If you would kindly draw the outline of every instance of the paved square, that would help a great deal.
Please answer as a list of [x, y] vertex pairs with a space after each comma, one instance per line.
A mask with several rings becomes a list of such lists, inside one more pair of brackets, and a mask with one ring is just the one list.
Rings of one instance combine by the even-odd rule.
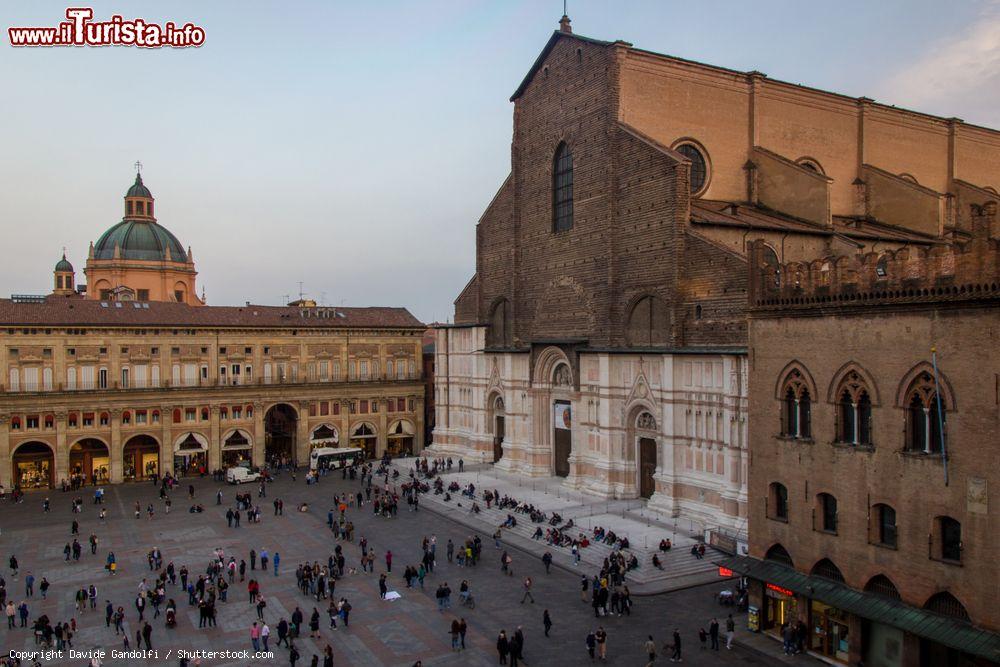
[[[264, 615], [272, 630], [273, 659], [202, 660], [203, 665], [289, 664], [287, 649], [275, 647], [277, 622], [299, 606], [307, 621], [315, 606], [321, 613], [321, 639], [308, 639], [308, 627], [296, 642], [303, 667], [329, 643], [333, 648], [335, 665], [441, 665], [497, 665], [496, 638], [501, 627], [510, 634], [521, 624], [525, 635], [525, 656], [530, 665], [574, 665], [589, 662], [584, 641], [588, 632], [602, 623], [608, 633], [608, 665], [643, 665], [645, 636], [652, 634], [660, 651], [657, 663], [669, 663], [662, 649], [674, 627], [681, 628], [686, 665], [772, 664], [782, 661], [741, 644], [748, 636], [737, 616], [738, 644], [732, 651], [700, 651], [696, 631], [716, 614], [723, 623], [727, 610], [713, 600], [723, 583], [635, 599], [632, 617], [594, 618], [592, 607], [580, 600], [580, 575], [558, 566], [547, 576], [538, 557], [507, 544], [515, 560], [516, 577], [501, 575], [498, 552], [484, 531], [483, 561], [476, 567], [461, 568], [444, 560], [449, 537], [457, 543], [471, 535], [472, 530], [424, 507], [417, 513], [407, 512], [404, 501], [397, 519], [375, 518], [369, 506], [347, 510], [356, 527], [354, 542], [343, 544], [348, 568], [359, 566], [357, 540], [364, 535], [378, 555], [374, 574], [348, 574], [337, 582], [336, 594], [351, 601], [350, 627], [329, 628], [325, 601], [318, 603], [296, 590], [294, 570], [300, 561], [325, 563], [337, 544], [325, 523], [334, 493], [359, 490], [360, 484], [332, 474], [311, 487], [285, 473], [267, 487], [267, 498], [257, 499], [255, 486], [242, 486], [261, 503], [262, 522], [228, 529], [224, 515], [229, 504], [216, 505], [216, 492], [221, 488], [225, 503], [231, 503], [237, 488], [196, 478], [196, 501], [205, 506], [204, 514], [188, 514], [187, 480], [173, 494], [173, 512], [166, 514], [153, 484], [107, 486], [107, 519], [101, 523], [89, 489], [83, 490], [83, 514], [70, 513], [71, 495], [51, 490], [52, 511], [42, 513], [43, 494], [31, 493], [21, 505], [0, 505], [0, 558], [10, 600], [25, 600], [25, 578], [30, 570], [36, 578], [34, 597], [28, 598], [31, 621], [44, 612], [53, 624], [77, 619], [74, 649], [121, 649], [121, 638], [104, 625], [105, 600], [124, 608], [133, 635], [139, 626], [134, 599], [141, 578], [152, 582], [158, 574], [147, 567], [146, 552], [158, 545], [166, 563], [188, 566], [192, 580], [205, 571], [216, 548], [247, 562], [247, 579], [257, 578], [267, 603]], [[238, 575], [225, 603], [218, 603], [217, 627], [198, 629], [198, 609], [188, 606], [186, 593], [168, 584], [167, 595], [178, 603], [178, 627], [166, 629], [163, 616], [151, 621], [155, 659], [105, 660], [104, 664], [180, 664], [175, 650], [252, 650], [248, 631], [257, 614]], [[438, 562], [423, 589], [406, 589], [401, 573], [407, 564], [419, 564], [422, 537], [436, 535]], [[0, 635], [4, 651], [37, 649], [30, 629], [7, 630], [4, 623]], [[249, 568], [249, 549], [280, 553], [279, 575]], [[394, 554], [389, 586], [403, 597], [389, 603], [378, 598], [378, 574], [385, 570], [384, 554], [388, 549]], [[74, 517], [80, 522], [81, 560], [66, 562], [62, 555]], [[74, 610], [74, 592], [93, 583], [99, 589], [97, 610]], [[466, 651], [452, 652], [449, 628], [456, 614], [467, 620]], [[450, 582], [456, 602], [450, 612], [438, 612], [434, 592], [440, 581]], [[469, 579], [477, 604], [475, 610], [458, 609], [457, 592], [461, 579]], [[533, 576], [535, 603], [520, 604], [522, 576]], [[135, 501], [157, 508], [153, 520], [132, 518]], [[109, 550], [116, 554], [119, 572], [113, 577], [103, 568]], [[542, 613], [547, 607], [554, 623], [550, 638], [543, 637]], [[86, 659], [42, 660], [43, 665], [87, 665]], [[13, 553], [20, 563], [20, 574], [14, 579], [6, 563]], [[51, 583], [47, 600], [41, 600], [39, 587], [42, 576]], [[87, 540], [92, 532], [99, 538], [97, 555], [91, 555]], [[274, 516], [272, 501], [284, 500], [284, 516]], [[310, 504], [308, 513], [295, 511], [302, 501]]]

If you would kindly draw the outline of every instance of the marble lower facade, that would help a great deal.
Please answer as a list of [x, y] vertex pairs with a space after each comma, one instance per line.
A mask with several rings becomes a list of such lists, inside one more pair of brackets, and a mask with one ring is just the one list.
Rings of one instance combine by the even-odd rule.
[[565, 344], [540, 345], [524, 350], [492, 350], [485, 348], [485, 326], [451, 326], [436, 330], [435, 428], [428, 455], [451, 456], [472, 463], [493, 463], [500, 470], [528, 477], [564, 476], [566, 486], [603, 499], [647, 498], [650, 509], [732, 533], [745, 533], [747, 508], [746, 392], [746, 355], [738, 351], [637, 352], [629, 350], [598, 351]]

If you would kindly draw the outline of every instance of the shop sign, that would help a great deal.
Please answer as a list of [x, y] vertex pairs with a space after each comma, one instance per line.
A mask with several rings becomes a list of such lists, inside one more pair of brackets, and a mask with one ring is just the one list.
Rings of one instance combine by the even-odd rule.
[[766, 587], [768, 590], [785, 596], [792, 597], [794, 596], [794, 592], [788, 589], [784, 588], [772, 583], [766, 583]]
[[724, 577], [732, 577], [733, 573], [732, 569], [720, 566], [719, 569], [719, 576]]

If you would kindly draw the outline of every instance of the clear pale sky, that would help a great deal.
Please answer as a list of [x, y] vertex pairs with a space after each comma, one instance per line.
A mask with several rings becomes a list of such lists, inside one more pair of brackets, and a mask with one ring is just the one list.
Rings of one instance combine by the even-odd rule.
[[[0, 74], [5, 89], [0, 106], [0, 211], [6, 260], [0, 265], [0, 295], [50, 291], [52, 269], [64, 245], [81, 281], [88, 244], [122, 217], [122, 196], [134, 178], [133, 162], [142, 160], [144, 180], [157, 199], [157, 218], [191, 247], [210, 304], [279, 303], [303, 282], [305, 294], [327, 304], [405, 306], [425, 322], [451, 317], [453, 301], [474, 271], [474, 224], [509, 170], [512, 106], [507, 100], [557, 25], [561, 0], [360, 2], [93, 2], [96, 20], [118, 13], [159, 23], [192, 21], [206, 29], [206, 45], [197, 49], [79, 48], [11, 49], [6, 27], [57, 25], [68, 5], [46, 2], [4, 3]], [[994, 1], [713, 2], [569, 0], [574, 32], [598, 38], [627, 40], [639, 47], [889, 103], [1000, 128], [1000, 2]]]

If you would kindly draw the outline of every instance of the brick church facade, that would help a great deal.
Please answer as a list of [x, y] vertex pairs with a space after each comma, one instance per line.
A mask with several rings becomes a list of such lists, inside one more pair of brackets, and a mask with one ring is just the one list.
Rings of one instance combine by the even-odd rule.
[[574, 35], [565, 16], [515, 93], [510, 173], [477, 223], [476, 273], [455, 301], [455, 324], [437, 329], [434, 451], [529, 476], [563, 475], [566, 485], [603, 498], [648, 498], [651, 507], [732, 533], [745, 533], [747, 512], [747, 255], [751, 242], [762, 241], [770, 265], [827, 255], [933, 246], [969, 233], [968, 204], [994, 200], [1000, 179], [1000, 136], [995, 131], [773, 80], [757, 72], [738, 72], [644, 51], [622, 41], [607, 42]]

